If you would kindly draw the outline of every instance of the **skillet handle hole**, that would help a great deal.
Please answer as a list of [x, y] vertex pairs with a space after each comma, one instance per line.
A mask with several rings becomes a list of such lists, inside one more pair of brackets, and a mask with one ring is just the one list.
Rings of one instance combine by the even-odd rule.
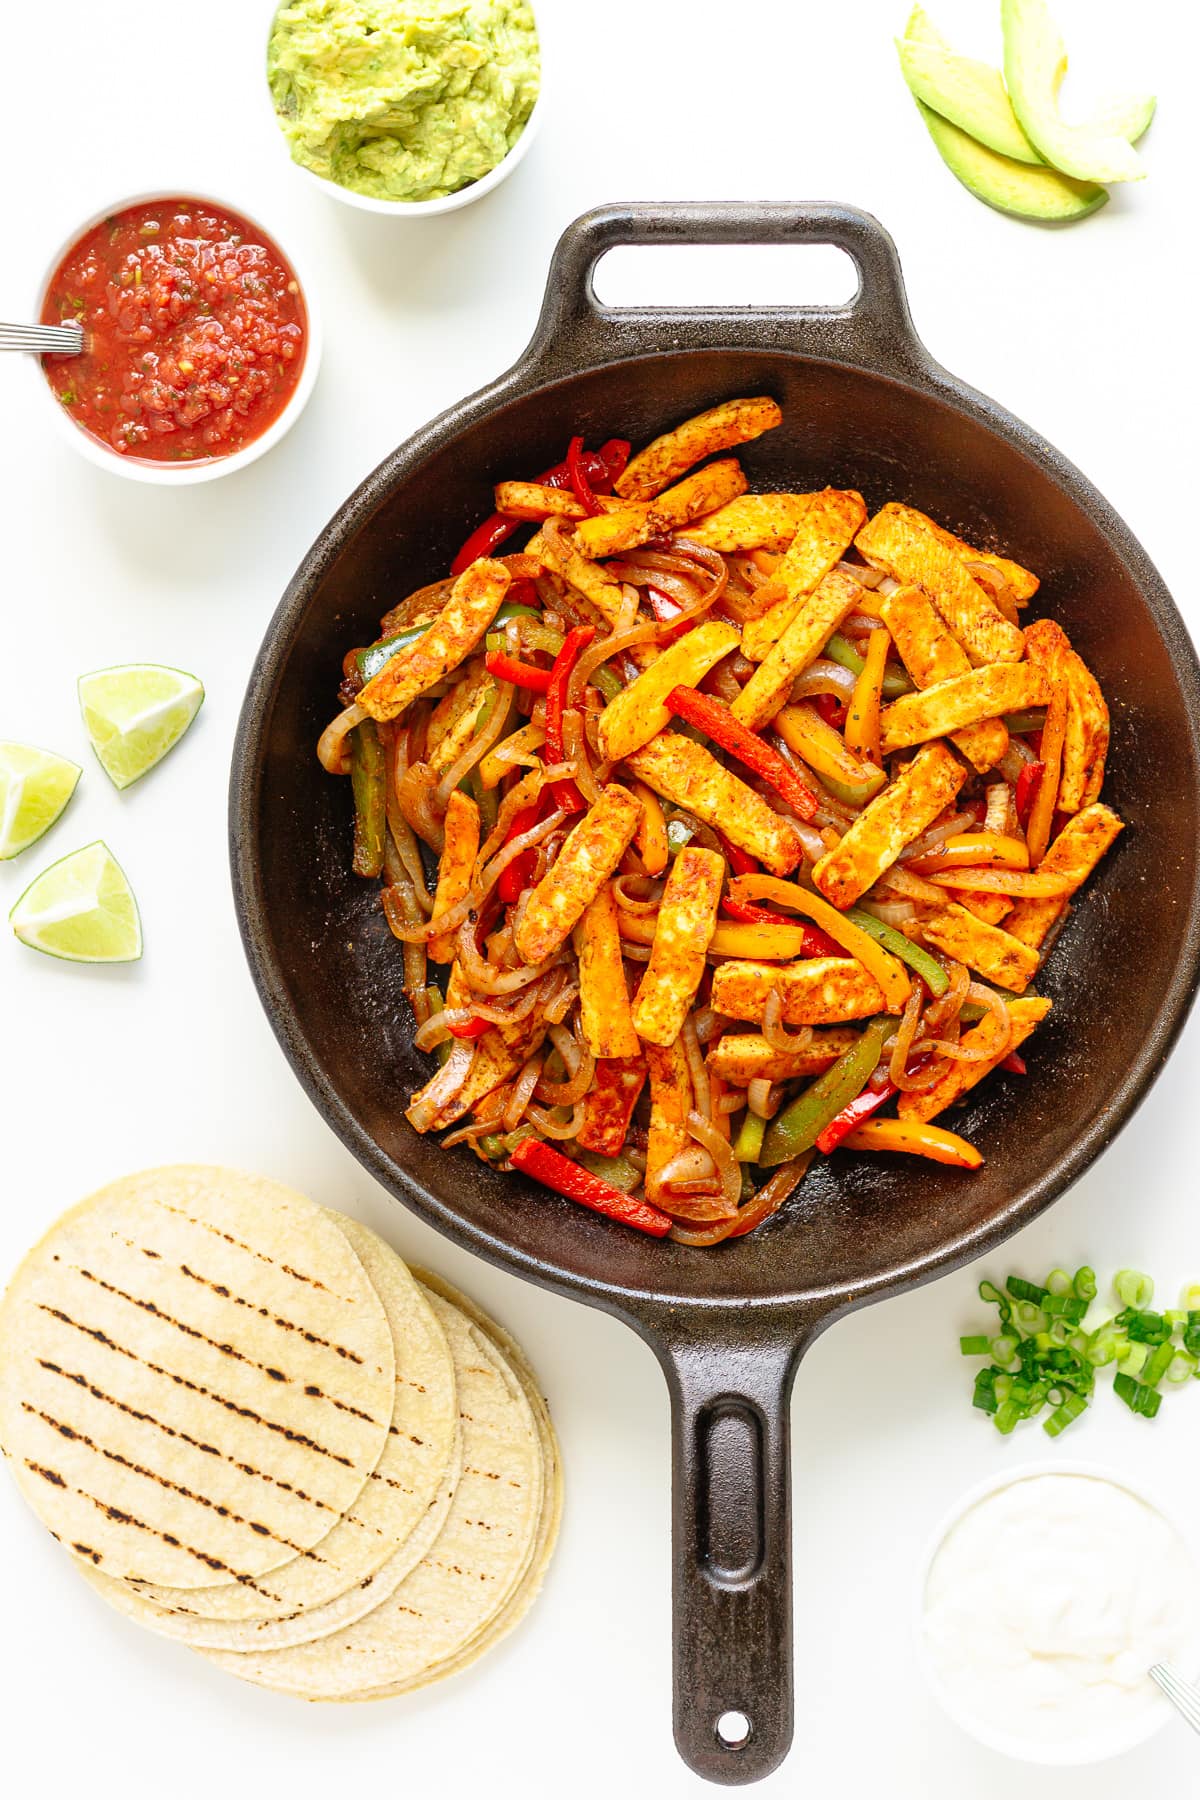
[[749, 1743], [752, 1733], [752, 1724], [748, 1716], [740, 1710], [732, 1709], [722, 1713], [716, 1721], [714, 1729], [718, 1743], [725, 1749], [736, 1751], [743, 1749]]
[[615, 309], [651, 306], [693, 310], [716, 306], [809, 307], [843, 307], [853, 302], [858, 292], [858, 271], [846, 252], [830, 244], [740, 245], [736, 258], [727, 256], [727, 246], [694, 244], [616, 246], [598, 259], [592, 279], [597, 299], [602, 306]]

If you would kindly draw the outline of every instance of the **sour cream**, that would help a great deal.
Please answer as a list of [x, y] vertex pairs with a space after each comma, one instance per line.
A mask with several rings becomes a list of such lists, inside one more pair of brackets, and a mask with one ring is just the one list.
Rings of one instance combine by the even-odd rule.
[[921, 1633], [931, 1673], [954, 1717], [993, 1746], [1049, 1762], [1092, 1760], [1138, 1741], [1161, 1721], [1165, 1704], [1146, 1672], [1156, 1661], [1170, 1661], [1190, 1677], [1200, 1629], [1200, 1574], [1181, 1538], [1161, 1513], [1126, 1488], [1092, 1473], [1056, 1473], [1019, 1478], [984, 1495], [955, 1521], [932, 1558], [924, 1588]]

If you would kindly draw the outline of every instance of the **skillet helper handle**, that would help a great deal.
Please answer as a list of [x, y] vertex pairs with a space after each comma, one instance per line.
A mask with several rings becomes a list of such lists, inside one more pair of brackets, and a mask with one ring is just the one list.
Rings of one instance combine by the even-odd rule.
[[[574, 221], [562, 235], [552, 260], [542, 315], [527, 355], [553, 372], [573, 373], [596, 362], [710, 346], [752, 350], [788, 350], [893, 373], [924, 373], [931, 362], [912, 325], [898, 254], [890, 235], [870, 213], [847, 205], [768, 202], [688, 203], [612, 205], [595, 209]], [[844, 251], [857, 266], [859, 291], [846, 304], [751, 307], [606, 307], [597, 300], [593, 280], [597, 264], [609, 250], [626, 245], [831, 245]]]
[[790, 1747], [793, 1727], [793, 1685], [789, 1401], [800, 1350], [795, 1340], [741, 1341], [715, 1336], [657, 1346], [671, 1393], [673, 1441], [673, 1558], [674, 1734], [679, 1753], [695, 1773], [710, 1781], [735, 1785], [760, 1779], [780, 1764]]

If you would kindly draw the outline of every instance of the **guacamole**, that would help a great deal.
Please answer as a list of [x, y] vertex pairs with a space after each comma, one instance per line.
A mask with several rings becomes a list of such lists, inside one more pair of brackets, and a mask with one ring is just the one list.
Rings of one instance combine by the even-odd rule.
[[318, 175], [365, 196], [402, 203], [445, 197], [482, 178], [503, 160], [526, 126], [539, 92], [540, 60], [535, 20], [527, 0], [287, 0], [275, 16], [268, 49], [268, 75], [276, 111], [294, 160]]

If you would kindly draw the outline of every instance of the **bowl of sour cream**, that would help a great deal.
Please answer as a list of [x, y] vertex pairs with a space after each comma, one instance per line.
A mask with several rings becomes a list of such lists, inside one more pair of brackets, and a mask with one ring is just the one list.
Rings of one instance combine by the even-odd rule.
[[936, 1700], [961, 1728], [989, 1747], [1023, 1761], [1060, 1767], [1102, 1761], [1144, 1743], [1173, 1713], [1148, 1675], [1152, 1663], [1168, 1662], [1190, 1680], [1200, 1672], [1200, 1570], [1186, 1538], [1154, 1501], [1127, 1481], [1091, 1464], [1054, 1464], [1013, 1469], [970, 1490], [937, 1529], [918, 1572], [915, 1627], [917, 1657]]

